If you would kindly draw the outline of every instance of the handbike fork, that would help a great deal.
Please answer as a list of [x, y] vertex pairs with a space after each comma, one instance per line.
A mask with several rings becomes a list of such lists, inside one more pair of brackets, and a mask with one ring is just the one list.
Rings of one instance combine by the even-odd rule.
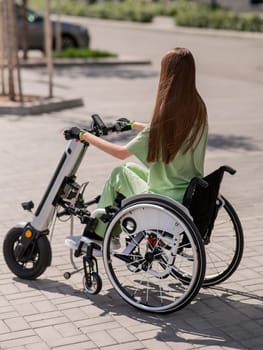
[[97, 259], [93, 256], [92, 251], [93, 253], [93, 244], [92, 244], [87, 247], [87, 254], [83, 257], [84, 279], [84, 292], [88, 293], [89, 294], [98, 294], [100, 291], [102, 287], [102, 281], [98, 273], [98, 266]]
[[[86, 255], [87, 256], [83, 256], [83, 263], [84, 273], [87, 285], [91, 288], [92, 282], [91, 276], [93, 272], [98, 273], [98, 267], [97, 260], [94, 256], [90, 256]], [[95, 265], [95, 270], [94, 268]]]
[[[36, 230], [29, 224], [28, 224], [24, 227], [22, 236], [21, 237], [20, 241], [15, 248], [14, 252], [15, 258], [19, 260], [22, 259], [29, 246], [33, 244], [34, 245], [39, 237], [40, 237], [41, 233]], [[33, 246], [32, 248], [32, 253], [33, 251]]]

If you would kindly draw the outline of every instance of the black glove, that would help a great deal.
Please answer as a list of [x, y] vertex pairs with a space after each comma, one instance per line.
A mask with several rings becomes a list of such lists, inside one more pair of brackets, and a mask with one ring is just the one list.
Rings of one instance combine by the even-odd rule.
[[69, 140], [74, 139], [78, 140], [80, 139], [79, 136], [81, 129], [80, 129], [77, 127], [72, 127], [72, 128], [64, 130], [64, 135], [66, 140]]
[[115, 124], [116, 130], [121, 132], [131, 130], [133, 127], [133, 122], [132, 122], [126, 118], [119, 118], [116, 122]]

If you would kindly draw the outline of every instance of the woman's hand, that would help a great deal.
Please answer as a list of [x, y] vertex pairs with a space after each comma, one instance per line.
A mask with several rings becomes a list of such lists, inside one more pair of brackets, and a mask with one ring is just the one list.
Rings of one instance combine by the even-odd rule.
[[115, 123], [116, 131], [119, 132], [127, 131], [132, 129], [133, 127], [134, 122], [131, 121], [126, 118], [119, 118]]
[[66, 140], [77, 139], [75, 140], [80, 140], [80, 133], [82, 130], [77, 127], [72, 127], [72, 128], [64, 130], [64, 135]]
[[116, 121], [115, 125], [116, 127], [116, 131], [123, 132], [123, 131], [127, 131], [133, 129], [138, 130], [136, 131], [141, 131], [148, 125], [145, 123], [133, 121], [128, 120], [130, 119], [124, 118], [120, 118]]

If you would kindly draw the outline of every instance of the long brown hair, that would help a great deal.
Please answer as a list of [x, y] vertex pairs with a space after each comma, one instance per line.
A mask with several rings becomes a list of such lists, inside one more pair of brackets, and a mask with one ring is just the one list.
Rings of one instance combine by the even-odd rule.
[[153, 162], [161, 160], [167, 164], [174, 158], [181, 147], [184, 146], [183, 155], [192, 147], [200, 130], [204, 127], [207, 115], [205, 104], [198, 92], [196, 88], [195, 75], [195, 64], [194, 59], [190, 51], [184, 48], [175, 48], [167, 53], [163, 58], [161, 64], [161, 70], [159, 83], [156, 100], [151, 122], [147, 158], [148, 162]]

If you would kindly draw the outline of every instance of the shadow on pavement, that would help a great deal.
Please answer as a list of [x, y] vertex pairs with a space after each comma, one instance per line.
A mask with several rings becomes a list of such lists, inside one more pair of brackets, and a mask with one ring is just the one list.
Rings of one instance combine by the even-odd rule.
[[[262, 319], [263, 311], [262, 301], [263, 297], [255, 294], [245, 293], [241, 291], [222, 287], [215, 287], [200, 292], [194, 302], [183, 309], [173, 313], [162, 315], [143, 312], [134, 308], [129, 305], [119, 297], [113, 288], [108, 289], [105, 294], [92, 295], [88, 295], [66, 283], [48, 279], [40, 279], [32, 281], [15, 278], [15, 282], [25, 284], [34, 289], [51, 293], [61, 294], [65, 296], [73, 296], [86, 299], [102, 311], [99, 317], [109, 315], [117, 321], [122, 317], [126, 317], [139, 323], [142, 325], [142, 331], [146, 331], [143, 325], [149, 325], [149, 331], [156, 332], [155, 339], [162, 342], [170, 342], [176, 344], [187, 344], [197, 346], [216, 346], [233, 349], [233, 342], [235, 349], [244, 349], [244, 345], [239, 343], [240, 329], [240, 325], [242, 325], [242, 332], [247, 335], [252, 333], [256, 337], [261, 337], [261, 327], [251, 329], [251, 324], [249, 320]], [[213, 290], [218, 290], [223, 294], [219, 296], [213, 295]], [[244, 297], [244, 301], [238, 300], [238, 296]], [[224, 332], [222, 332], [222, 325], [224, 325]], [[236, 299], [231, 299], [234, 295]], [[259, 303], [255, 303], [256, 299]]]
[[[138, 64], [138, 67], [130, 66], [98, 66], [82, 68], [62, 68], [56, 69], [56, 76], [67, 76], [67, 78], [72, 78], [72, 79], [80, 77], [109, 79], [110, 78], [117, 79], [115, 78], [122, 79], [145, 79], [154, 78], [159, 76], [159, 71], [153, 71], [152, 68], [147, 69], [147, 68], [142, 69]], [[46, 76], [46, 70], [40, 69], [40, 74]]]
[[[232, 150], [239, 149], [247, 151], [258, 151], [262, 149], [257, 145], [255, 140], [251, 137], [240, 135], [233, 135], [213, 134], [209, 134], [208, 141], [208, 147], [212, 150]], [[135, 137], [137, 133], [135, 130], [130, 132], [126, 132], [117, 134], [115, 133], [108, 135], [107, 138], [109, 141], [118, 143], [119, 142], [124, 144], [130, 141], [134, 137]], [[73, 125], [77, 125], [81, 126], [85, 128], [89, 124], [89, 120], [86, 116], [85, 119], [73, 120], [72, 121], [68, 120]], [[102, 116], [106, 124], [110, 122], [114, 122], [117, 118], [112, 116]]]
[[256, 145], [254, 140], [252, 138], [245, 136], [230, 135], [210, 134], [208, 140], [208, 147], [214, 149], [242, 149], [247, 151], [251, 151], [260, 150], [260, 148]]

